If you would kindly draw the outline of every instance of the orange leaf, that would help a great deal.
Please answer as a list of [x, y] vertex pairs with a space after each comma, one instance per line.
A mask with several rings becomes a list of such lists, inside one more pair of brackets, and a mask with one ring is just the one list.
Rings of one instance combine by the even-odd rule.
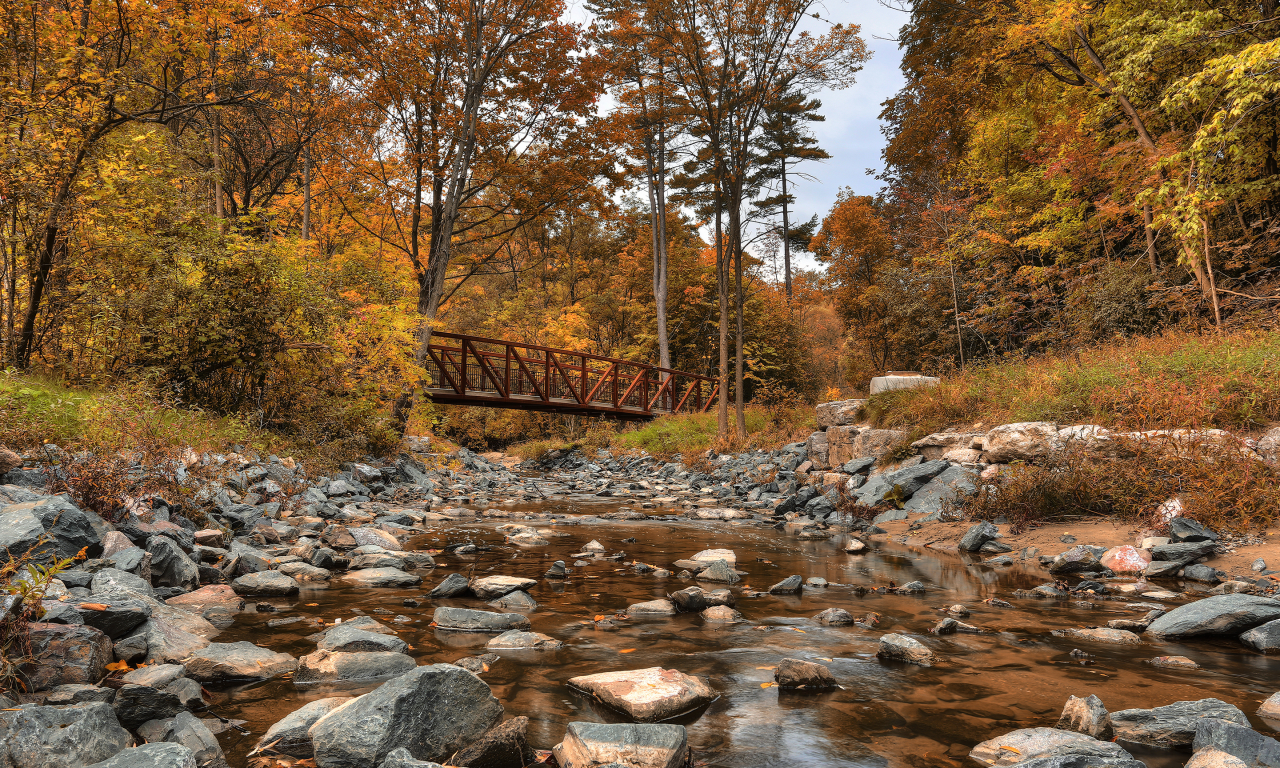
[[109, 671], [129, 671], [131, 668], [127, 661], [122, 660], [105, 665], [105, 669]]
[[629, 648], [631, 649], [623, 649], [619, 651], [620, 654], [624, 654], [633, 652], [637, 649], [633, 648]]
[[601, 621], [606, 619], [606, 615], [596, 615], [594, 619], [596, 621]]
[[109, 606], [99, 603], [82, 603], [78, 606], [83, 609], [97, 611], [105, 611], [109, 609]]
[[767, 682], [759, 684], [762, 689], [766, 689], [772, 687], [777, 684], [773, 682]]

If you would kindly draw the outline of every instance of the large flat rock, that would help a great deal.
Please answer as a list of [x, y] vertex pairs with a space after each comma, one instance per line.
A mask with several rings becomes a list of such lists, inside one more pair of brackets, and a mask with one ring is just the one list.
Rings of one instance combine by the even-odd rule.
[[1247, 726], [1248, 721], [1244, 713], [1232, 705], [1214, 698], [1195, 701], [1182, 701], [1150, 709], [1129, 709], [1111, 713], [1110, 718], [1117, 740], [1165, 748], [1189, 745], [1194, 741], [1197, 723], [1204, 718], [1213, 718]]
[[652, 722], [665, 720], [698, 708], [710, 702], [716, 697], [715, 693], [703, 679], [674, 670], [653, 667], [644, 669], [609, 672], [571, 678], [568, 682], [570, 686], [591, 694], [603, 703], [641, 722]]
[[184, 662], [188, 676], [198, 681], [211, 683], [270, 678], [294, 671], [297, 666], [297, 660], [288, 654], [271, 651], [247, 641], [232, 643], [212, 643], [189, 656]]
[[492, 600], [518, 590], [526, 591], [537, 584], [537, 580], [519, 577], [497, 575], [473, 579], [469, 585], [472, 592], [479, 598], [485, 600]]
[[389, 651], [336, 653], [322, 650], [299, 658], [293, 681], [296, 686], [303, 686], [327, 683], [353, 683], [375, 681], [393, 678], [411, 671], [417, 666], [413, 658], [403, 653]]
[[364, 587], [403, 587], [414, 586], [421, 583], [421, 576], [410, 574], [396, 568], [383, 567], [381, 568], [371, 568], [348, 572], [341, 579]]
[[1152, 637], [1174, 639], [1228, 635], [1237, 635], [1245, 631], [1280, 618], [1280, 601], [1265, 597], [1245, 594], [1229, 594], [1212, 596], [1176, 608], [1153, 621], [1148, 628], [1146, 634]]
[[513, 629], [529, 629], [531, 624], [528, 618], [519, 613], [502, 613], [451, 607], [441, 607], [436, 609], [433, 615], [433, 623], [438, 629], [473, 632], [503, 632]]
[[[1078, 755], [1095, 759], [1083, 764], [1115, 765], [1104, 760], [1131, 760], [1132, 756], [1117, 744], [1096, 739], [1084, 734], [1052, 728], [1029, 728], [1016, 730], [1002, 736], [979, 743], [970, 753], [970, 757], [985, 766], [1009, 766], [1038, 759]], [[1134, 761], [1132, 765], [1136, 768], [1144, 764]]]

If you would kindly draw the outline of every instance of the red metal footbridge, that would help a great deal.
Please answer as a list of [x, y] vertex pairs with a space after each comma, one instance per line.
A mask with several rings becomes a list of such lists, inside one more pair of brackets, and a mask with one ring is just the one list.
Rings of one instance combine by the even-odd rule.
[[716, 378], [619, 359], [534, 345], [452, 333], [434, 332], [428, 350], [426, 391], [435, 403], [516, 409], [580, 415], [610, 415], [626, 419], [646, 419], [665, 414], [707, 412], [720, 394]]

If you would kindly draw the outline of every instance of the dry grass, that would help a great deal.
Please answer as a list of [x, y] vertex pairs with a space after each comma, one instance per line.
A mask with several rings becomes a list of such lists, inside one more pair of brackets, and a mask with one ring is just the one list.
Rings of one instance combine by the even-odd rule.
[[1124, 340], [1068, 353], [977, 365], [943, 380], [937, 388], [899, 391], [872, 396], [867, 408], [871, 420], [879, 426], [914, 429], [923, 434], [953, 425], [980, 422], [989, 425], [1014, 422], [1044, 420], [1063, 424], [1090, 423], [1133, 429], [1174, 428], [1221, 428], [1247, 432], [1280, 420], [1280, 332], [1258, 331], [1225, 335], [1172, 332], [1159, 336]]
[[1264, 529], [1275, 523], [1280, 512], [1280, 468], [1251, 459], [1242, 459], [1235, 444], [1211, 444], [1174, 452], [1158, 446], [1129, 443], [1123, 457], [1103, 458], [1077, 450], [1060, 451], [1039, 464], [1013, 464], [962, 506], [969, 518], [993, 520], [1004, 516], [1017, 532], [1040, 523], [1057, 522], [1084, 517], [1113, 517], [1155, 529], [1164, 523], [1157, 511], [1164, 502], [1177, 497], [1182, 503], [1181, 514], [1214, 529], [1235, 532]]

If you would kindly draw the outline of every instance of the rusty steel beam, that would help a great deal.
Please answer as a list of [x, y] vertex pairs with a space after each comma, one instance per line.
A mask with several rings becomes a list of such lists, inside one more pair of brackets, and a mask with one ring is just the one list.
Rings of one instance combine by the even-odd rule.
[[[678, 413], [686, 410], [707, 412], [719, 396], [718, 382], [711, 377], [593, 354], [447, 332], [436, 332], [428, 349], [429, 360], [439, 372], [426, 392], [438, 403], [504, 408], [584, 415], [608, 415], [624, 419], [648, 419], [664, 413]], [[471, 364], [480, 369], [477, 387], [471, 387], [466, 377]], [[529, 382], [534, 394], [525, 395], [519, 378], [523, 375]], [[565, 393], [555, 395], [554, 375], [563, 382]], [[686, 383], [684, 394], [677, 400], [676, 379]], [[635, 407], [625, 404], [638, 390], [639, 402]], [[501, 347], [501, 351], [481, 350], [481, 345]], [[711, 394], [703, 401], [705, 381]], [[535, 367], [542, 369], [541, 381], [533, 372]], [[632, 377], [624, 389], [623, 375]], [[601, 374], [593, 384], [591, 380], [595, 373]], [[530, 352], [541, 357], [529, 357]]]

